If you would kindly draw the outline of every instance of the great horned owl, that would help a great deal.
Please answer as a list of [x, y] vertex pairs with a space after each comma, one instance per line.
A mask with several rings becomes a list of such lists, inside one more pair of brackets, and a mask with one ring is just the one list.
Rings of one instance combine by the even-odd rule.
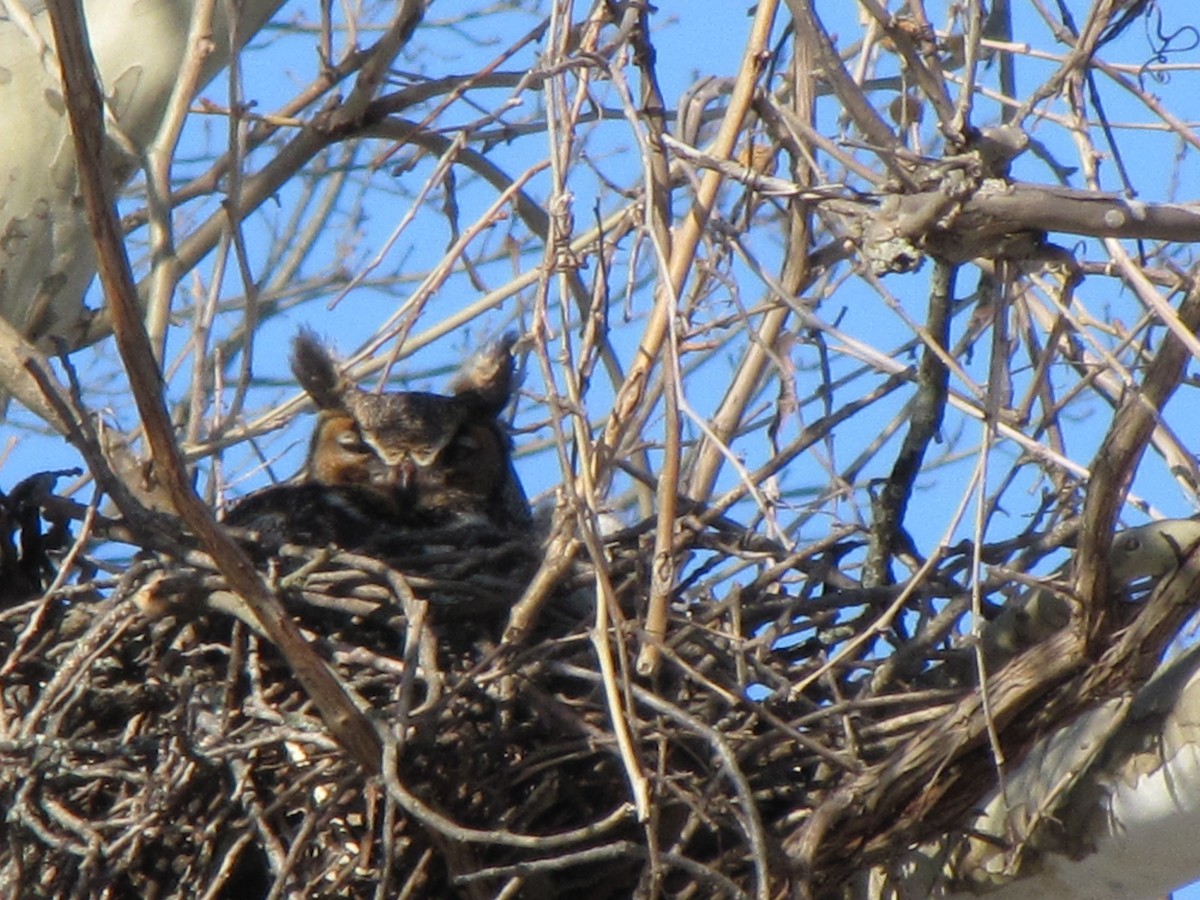
[[510, 399], [513, 386], [512, 335], [482, 351], [467, 364], [452, 383], [450, 395], [412, 391], [372, 393], [359, 388], [339, 373], [335, 358], [311, 332], [301, 331], [293, 344], [292, 369], [303, 388], [315, 401], [321, 413], [308, 461], [309, 479], [330, 486], [352, 485], [372, 492], [390, 506], [396, 519], [413, 528], [484, 524], [506, 529], [528, 529], [532, 520], [529, 505], [512, 464], [510, 440], [497, 416]]

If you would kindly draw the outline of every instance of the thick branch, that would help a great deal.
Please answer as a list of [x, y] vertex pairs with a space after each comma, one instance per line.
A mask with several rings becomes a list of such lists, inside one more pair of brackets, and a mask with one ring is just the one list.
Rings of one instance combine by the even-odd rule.
[[80, 181], [95, 244], [105, 296], [111, 310], [116, 339], [151, 451], [176, 509], [206, 547], [231, 587], [243, 598], [313, 700], [332, 732], [367, 771], [378, 771], [383, 744], [371, 721], [356, 707], [331, 671], [303, 638], [275, 595], [268, 590], [246, 553], [226, 534], [193, 490], [174, 436], [162, 396], [163, 386], [138, 309], [136, 292], [114, 205], [113, 188], [101, 165], [105, 155], [101, 97], [94, 75], [94, 64], [87, 41], [79, 0], [50, 0], [49, 5], [63, 76], [64, 94], [80, 168]]
[[847, 200], [829, 201], [828, 208], [862, 223], [863, 244], [871, 248], [901, 239], [930, 254], [951, 260], [964, 261], [979, 257], [994, 257], [1006, 238], [1013, 234], [1059, 232], [1089, 236], [1193, 242], [1200, 241], [1200, 205], [1142, 203], [1119, 197], [1046, 185], [1010, 183], [989, 178], [973, 192], [963, 195], [960, 187], [947, 187], [910, 194], [889, 196], [878, 208]]
[[918, 389], [909, 418], [909, 427], [888, 478], [871, 501], [874, 514], [867, 558], [864, 563], [862, 584], [867, 588], [891, 584], [890, 562], [916, 480], [921, 471], [928, 445], [937, 435], [943, 420], [948, 394], [949, 370], [943, 359], [949, 340], [956, 267], [939, 262], [930, 291], [926, 346], [918, 370]]
[[[1092, 464], [1077, 557], [1077, 592], [1082, 599], [1104, 597], [1107, 564], [1105, 560], [1110, 545], [1113, 523], [1128, 486], [1131, 473], [1135, 471], [1163, 408], [1178, 387], [1191, 355], [1180, 339], [1173, 334], [1167, 334], [1156, 357], [1149, 367], [1141, 389], [1131, 392], [1118, 412]], [[1194, 332], [1200, 327], [1200, 289], [1194, 287], [1179, 308], [1178, 319], [1186, 330]], [[1094, 603], [1085, 624], [1089, 639], [1095, 639], [1113, 611]]]

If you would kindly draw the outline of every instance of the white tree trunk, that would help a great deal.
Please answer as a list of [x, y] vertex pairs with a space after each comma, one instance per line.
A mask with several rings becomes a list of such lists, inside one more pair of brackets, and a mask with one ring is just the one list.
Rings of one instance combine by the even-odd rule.
[[[74, 152], [66, 119], [48, 15], [40, 0], [0, 0], [0, 121], [7, 125], [0, 147], [0, 314], [27, 337], [42, 340], [55, 336], [74, 346], [86, 320], [82, 296], [95, 271], [90, 235], [77, 188]], [[110, 113], [123, 135], [139, 152], [153, 141], [189, 50], [189, 26], [197, 0], [83, 0], [89, 34]], [[231, 44], [224, 3], [217, 2], [212, 22], [211, 45], [200, 83], [204, 84], [229, 61]], [[238, 32], [241, 43], [254, 34], [282, 4], [283, 0], [243, 0]], [[136, 170], [137, 160], [116, 152], [107, 164], [119, 186]]]
[[1194, 647], [1168, 665], [1134, 697], [1112, 700], [1087, 712], [1070, 726], [1042, 741], [1006, 779], [1006, 797], [993, 793], [983, 814], [965, 826], [977, 835], [969, 841], [959, 837], [915, 850], [898, 872], [871, 871], [859, 884], [858, 896], [879, 898], [968, 897], [983, 893], [998, 900], [1134, 900], [1159, 897], [1200, 877], [1200, 647]]

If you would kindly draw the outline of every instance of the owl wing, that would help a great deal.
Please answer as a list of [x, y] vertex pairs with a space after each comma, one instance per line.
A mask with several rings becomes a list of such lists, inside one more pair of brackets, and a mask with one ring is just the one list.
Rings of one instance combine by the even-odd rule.
[[230, 509], [223, 519], [224, 524], [254, 533], [253, 547], [269, 555], [285, 544], [316, 546], [336, 545], [347, 550], [359, 550], [388, 537], [388, 509], [373, 492], [352, 486], [328, 486], [315, 483], [273, 485], [247, 496]]

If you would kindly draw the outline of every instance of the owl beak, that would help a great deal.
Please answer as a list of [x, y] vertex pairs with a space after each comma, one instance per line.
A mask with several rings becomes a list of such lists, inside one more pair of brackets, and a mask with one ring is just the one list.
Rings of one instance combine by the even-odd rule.
[[409, 495], [414, 491], [416, 480], [416, 466], [412, 460], [406, 458], [401, 463], [389, 467], [390, 480], [394, 489], [401, 495]]

